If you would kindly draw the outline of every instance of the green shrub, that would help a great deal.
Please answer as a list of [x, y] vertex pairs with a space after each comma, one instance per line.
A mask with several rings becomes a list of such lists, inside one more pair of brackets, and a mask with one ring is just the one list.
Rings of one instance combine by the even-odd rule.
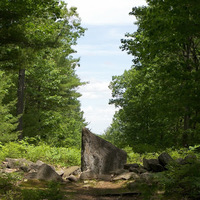
[[71, 148], [63, 147], [52, 147], [47, 144], [43, 142], [42, 142], [37, 145], [27, 143], [29, 142], [23, 141], [19, 141], [21, 142], [10, 142], [3, 145], [0, 144], [0, 161], [4, 161], [6, 157], [13, 158], [25, 158], [28, 160], [35, 162], [38, 160], [41, 160], [48, 163], [53, 164], [64, 166], [80, 165], [81, 159], [81, 154], [80, 149]]
[[160, 177], [160, 181], [163, 185], [165, 189], [165, 195], [168, 196], [176, 196], [189, 198], [195, 200], [196, 200], [200, 199], [200, 162], [194, 159], [191, 159], [189, 164], [182, 165], [175, 163], [177, 162], [172, 163], [168, 166], [168, 170], [164, 173], [162, 177]]

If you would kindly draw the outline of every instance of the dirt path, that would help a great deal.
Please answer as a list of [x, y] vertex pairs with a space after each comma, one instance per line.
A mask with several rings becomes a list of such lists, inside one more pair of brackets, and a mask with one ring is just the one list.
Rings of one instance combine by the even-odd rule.
[[140, 195], [136, 192], [132, 192], [130, 191], [125, 187], [127, 183], [127, 181], [112, 182], [100, 181], [84, 181], [86, 182], [78, 183], [70, 183], [65, 185], [64, 190], [66, 193], [66, 199], [77, 200], [127, 200], [141, 200], [141, 199]]

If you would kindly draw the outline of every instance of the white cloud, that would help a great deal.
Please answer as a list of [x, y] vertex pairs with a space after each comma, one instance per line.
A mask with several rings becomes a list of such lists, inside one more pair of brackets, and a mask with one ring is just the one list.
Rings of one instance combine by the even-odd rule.
[[122, 52], [121, 51], [117, 45], [106, 44], [102, 45], [96, 45], [92, 44], [94, 45], [81, 45], [77, 46], [76, 50], [78, 51], [81, 56], [87, 55], [88, 56], [92, 56], [99, 55], [97, 56], [108, 55], [121, 55]]
[[91, 83], [81, 87], [80, 87], [79, 91], [80, 91], [82, 95], [81, 100], [82, 109], [87, 122], [89, 123], [88, 127], [94, 132], [100, 134], [102, 134], [107, 127], [109, 126], [112, 121], [112, 118], [115, 112], [115, 110], [114, 106], [109, 105], [108, 102], [111, 97], [111, 92], [108, 87], [109, 83], [108, 81], [99, 81], [94, 79], [89, 82]]
[[87, 106], [84, 108], [84, 112], [86, 117], [87, 122], [89, 122], [89, 123], [88, 127], [93, 131], [98, 134], [102, 134], [107, 127], [111, 124], [112, 120], [112, 116], [114, 115], [115, 111], [115, 110], [114, 106], [109, 106], [109, 105], [107, 106], [95, 107], [91, 106]]
[[99, 81], [93, 80], [91, 81], [90, 82], [90, 83], [85, 85], [85, 86], [80, 87], [79, 91], [82, 95], [81, 99], [83, 102], [84, 98], [85, 100], [92, 99], [99, 99], [99, 98], [103, 99], [107, 97], [110, 98], [111, 92], [108, 87], [109, 83], [108, 81]]
[[68, 4], [70, 6], [74, 6], [78, 8], [78, 12], [84, 24], [96, 25], [99, 24], [103, 25], [108, 24], [128, 24], [133, 22], [134, 18], [129, 16], [129, 12], [131, 11], [132, 7], [143, 5], [147, 2], [144, 0], [92, 0], [65, 0]]

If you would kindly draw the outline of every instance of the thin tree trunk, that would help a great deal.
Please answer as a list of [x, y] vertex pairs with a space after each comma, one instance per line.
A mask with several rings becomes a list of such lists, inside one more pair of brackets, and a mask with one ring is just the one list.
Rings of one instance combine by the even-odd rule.
[[23, 139], [23, 120], [24, 104], [24, 98], [25, 82], [25, 69], [21, 69], [19, 70], [18, 85], [18, 92], [17, 96], [18, 94], [17, 110], [17, 115], [21, 115], [20, 116], [18, 123], [17, 132], [18, 130], [20, 134], [18, 138], [21, 139]]

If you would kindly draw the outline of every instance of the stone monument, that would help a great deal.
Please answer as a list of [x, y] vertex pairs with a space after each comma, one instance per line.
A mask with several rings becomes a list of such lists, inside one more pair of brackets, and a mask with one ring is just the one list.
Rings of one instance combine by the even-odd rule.
[[82, 128], [82, 141], [81, 162], [81, 168], [82, 172], [88, 171], [94, 174], [108, 174], [113, 171], [124, 168], [124, 164], [126, 164], [127, 158], [127, 153], [124, 151], [118, 148], [109, 142], [97, 136], [90, 132], [90, 130], [86, 128]]

